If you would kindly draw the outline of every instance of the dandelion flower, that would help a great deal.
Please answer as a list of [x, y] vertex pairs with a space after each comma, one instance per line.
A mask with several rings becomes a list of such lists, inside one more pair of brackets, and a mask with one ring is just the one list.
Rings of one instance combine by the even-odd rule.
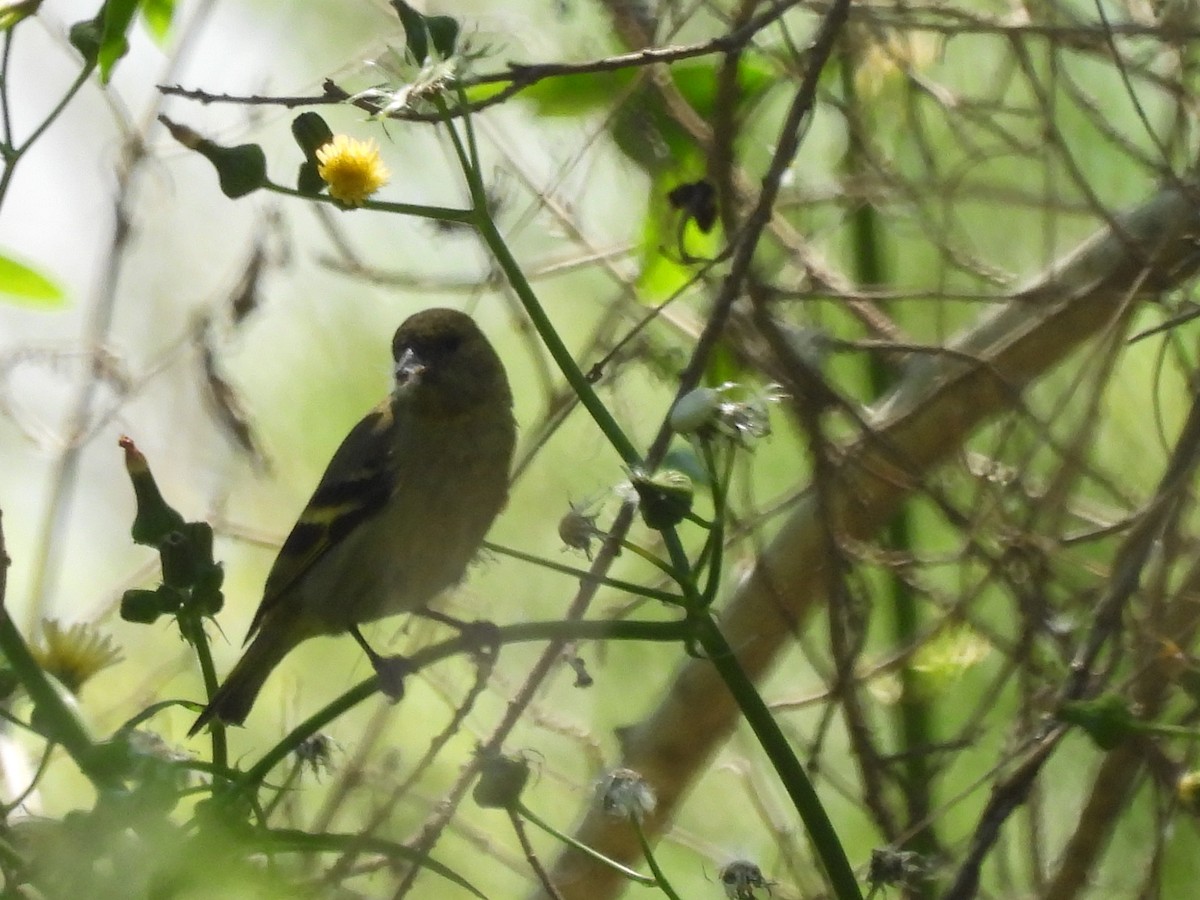
[[377, 144], [371, 139], [360, 141], [340, 133], [316, 152], [319, 176], [328, 184], [330, 196], [348, 206], [357, 207], [388, 182], [390, 174], [382, 162]]
[[59, 680], [73, 693], [77, 694], [82, 684], [101, 670], [119, 662], [121, 655], [109, 637], [100, 633], [91, 623], [78, 623], [65, 627], [55, 620], [44, 620], [42, 624], [43, 636], [41, 642], [30, 648], [40, 666]]

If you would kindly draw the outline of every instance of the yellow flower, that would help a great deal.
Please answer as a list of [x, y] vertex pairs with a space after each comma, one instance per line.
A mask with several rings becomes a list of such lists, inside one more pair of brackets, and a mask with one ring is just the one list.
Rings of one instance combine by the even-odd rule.
[[346, 135], [334, 135], [332, 140], [316, 151], [319, 176], [328, 184], [330, 196], [349, 206], [358, 206], [388, 182], [390, 174], [380, 159], [379, 149], [374, 140], [359, 141]]
[[78, 693], [83, 683], [100, 671], [118, 662], [121, 657], [119, 650], [113, 645], [109, 636], [103, 635], [90, 623], [77, 623], [64, 628], [55, 620], [44, 620], [42, 641], [31, 647], [32, 654], [41, 667], [60, 681], [73, 693]]

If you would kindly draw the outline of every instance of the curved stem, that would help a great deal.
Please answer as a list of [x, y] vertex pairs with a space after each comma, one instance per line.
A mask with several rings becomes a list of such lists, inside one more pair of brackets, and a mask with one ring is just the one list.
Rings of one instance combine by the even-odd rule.
[[861, 900], [861, 892], [857, 880], [831, 822], [802, 765], [792, 750], [778, 723], [739, 663], [733, 650], [713, 620], [706, 616], [698, 619], [697, 638], [728, 688], [760, 745], [770, 760], [802, 820], [831, 888], [838, 900]]
[[[621, 640], [676, 642], [687, 639], [693, 625], [687, 620], [664, 622], [591, 620], [536, 622], [497, 627], [496, 646], [536, 641]], [[311, 716], [294, 729], [236, 780], [240, 786], [250, 786], [262, 782], [274, 767], [300, 743], [355, 706], [378, 692], [377, 678], [372, 675]], [[422, 649], [408, 658], [413, 673], [444, 658], [475, 651], [475, 640], [466, 634]]]
[[602, 864], [610, 867], [629, 879], [648, 886], [653, 886], [657, 884], [656, 878], [644, 875], [618, 862], [607, 857], [568, 834], [554, 827], [536, 815], [523, 804], [518, 803], [515, 809], [517, 813], [552, 836]]
[[665, 873], [658, 864], [650, 844], [646, 836], [640, 820], [632, 817], [631, 822], [635, 830], [645, 858], [649, 867], [654, 875], [656, 886], [671, 900], [682, 900], [671, 885]]

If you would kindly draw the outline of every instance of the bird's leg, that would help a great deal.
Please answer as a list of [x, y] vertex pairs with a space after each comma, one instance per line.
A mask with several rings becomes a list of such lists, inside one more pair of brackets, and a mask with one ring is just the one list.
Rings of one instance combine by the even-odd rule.
[[473, 651], [486, 658], [495, 658], [498, 654], [500, 643], [500, 630], [492, 621], [478, 620], [470, 622], [456, 618], [439, 611], [426, 607], [417, 611], [418, 614], [456, 629], [467, 640], [473, 645]]
[[412, 670], [412, 665], [408, 658], [401, 655], [383, 656], [377, 653], [368, 643], [357, 626], [350, 626], [350, 632], [367, 656], [376, 674], [380, 691], [393, 703], [399, 702], [404, 693], [404, 679]]

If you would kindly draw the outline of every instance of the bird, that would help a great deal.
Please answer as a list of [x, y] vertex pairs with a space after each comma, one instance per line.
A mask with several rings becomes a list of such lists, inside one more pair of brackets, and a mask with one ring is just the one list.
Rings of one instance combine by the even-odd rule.
[[458, 624], [428, 607], [432, 600], [462, 579], [495, 518], [507, 503], [510, 469], [517, 436], [512, 393], [502, 360], [473, 319], [460, 311], [436, 307], [410, 315], [396, 330], [392, 343], [393, 391], [349, 432], [331, 459], [312, 496], [284, 542], [267, 576], [262, 599], [246, 636], [247, 649], [189, 730], [192, 737], [213, 720], [243, 725], [269, 673], [300, 643], [315, 636], [351, 633], [368, 654], [385, 691], [398, 697], [399, 687], [389, 690], [384, 665], [392, 660], [375, 655], [358, 630], [359, 625], [407, 611]]

